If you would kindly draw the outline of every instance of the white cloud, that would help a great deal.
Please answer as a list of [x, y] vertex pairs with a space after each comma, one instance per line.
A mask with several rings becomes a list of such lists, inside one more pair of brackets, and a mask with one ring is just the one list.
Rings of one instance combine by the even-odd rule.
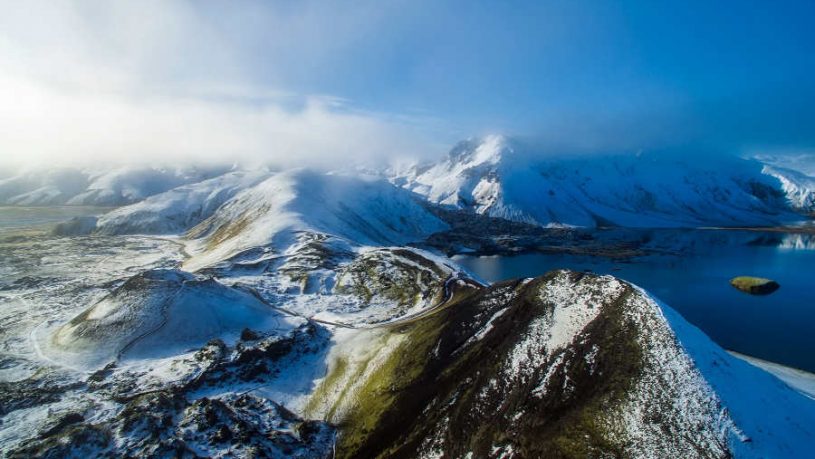
[[123, 162], [226, 161], [304, 164], [334, 163], [339, 160], [371, 160], [380, 155], [401, 155], [412, 154], [430, 145], [419, 129], [383, 116], [350, 110], [338, 105], [336, 101], [312, 97], [306, 99], [300, 108], [287, 109], [285, 102], [276, 98], [256, 104], [237, 101], [211, 90], [208, 97], [166, 96], [139, 96], [114, 92], [64, 91], [30, 81], [0, 78], [0, 149], [6, 162], [21, 163], [54, 163]]
[[334, 97], [294, 94], [255, 83], [249, 72], [251, 54], [222, 36], [187, 3], [166, 1], [78, 3], [59, 1], [44, 3], [15, 1], [3, 6], [0, 21], [0, 147], [0, 163], [61, 163], [210, 161], [332, 164], [341, 161], [373, 159], [380, 155], [414, 154], [435, 145], [424, 133], [421, 120], [354, 109], [350, 102]]

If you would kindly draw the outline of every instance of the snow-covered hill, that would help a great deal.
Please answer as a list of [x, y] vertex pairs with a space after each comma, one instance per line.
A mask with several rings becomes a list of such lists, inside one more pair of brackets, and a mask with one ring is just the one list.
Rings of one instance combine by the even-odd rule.
[[102, 216], [97, 222], [96, 232], [102, 234], [155, 234], [182, 233], [212, 215], [219, 207], [238, 193], [250, 188], [269, 176], [267, 171], [234, 171], [203, 181], [184, 185], [152, 196], [142, 201], [112, 211]]
[[[63, 238], [35, 246], [61, 249], [44, 265], [40, 256], [25, 256], [34, 270], [3, 288], [3, 297], [21, 301], [3, 320], [16, 331], [2, 342], [23, 350], [30, 339], [37, 352], [12, 381], [0, 381], [0, 454], [15, 457], [121, 456], [326, 457], [428, 456], [469, 457], [806, 457], [815, 434], [815, 403], [765, 372], [730, 356], [667, 306], [633, 285], [612, 277], [565, 271], [486, 286], [473, 281], [451, 260], [413, 247], [363, 246], [418, 237], [437, 226], [411, 194], [380, 181], [303, 171], [274, 174], [230, 199], [199, 225], [197, 264], [211, 255], [216, 262], [194, 273], [155, 266], [177, 266], [174, 258], [151, 262], [136, 257], [150, 239], [126, 236]], [[227, 252], [209, 251], [207, 244], [233, 244]], [[162, 237], [156, 251], [168, 253], [171, 240]], [[87, 250], [63, 250], [71, 240]], [[134, 251], [116, 252], [129, 239]]]
[[288, 309], [304, 315], [356, 323], [385, 322], [433, 305], [442, 294], [444, 282], [459, 271], [450, 261], [421, 250], [400, 246], [412, 242], [422, 242], [431, 234], [448, 229], [447, 225], [422, 205], [420, 198], [379, 178], [352, 176], [298, 169], [281, 172], [259, 171], [255, 172], [235, 171], [199, 183], [182, 186], [110, 212], [100, 217], [82, 217], [57, 226], [55, 232], [62, 236], [93, 233], [98, 235], [157, 234], [175, 236], [189, 257], [183, 262], [183, 269], [231, 282], [249, 284]]
[[140, 201], [150, 196], [185, 184], [198, 182], [222, 173], [226, 170], [222, 167], [205, 168], [191, 167], [134, 167], [127, 167], [88, 169], [68, 168], [46, 169], [32, 169], [20, 171], [8, 177], [0, 178], [0, 204], [28, 206], [59, 205], [111, 206], [119, 206]]
[[780, 184], [777, 178], [762, 170], [761, 162], [718, 156], [696, 156], [684, 157], [671, 154], [565, 156], [542, 156], [501, 136], [489, 136], [484, 138], [465, 141], [457, 145], [443, 161], [428, 165], [420, 165], [390, 173], [390, 179], [396, 184], [426, 197], [429, 201], [492, 216], [542, 225], [656, 227], [757, 225], [774, 225], [800, 219], [791, 208], [799, 208], [801, 190]]
[[87, 189], [89, 183], [87, 174], [75, 169], [58, 169], [45, 171], [23, 171], [7, 177], [0, 179], [0, 202], [6, 205], [20, 205], [24, 206], [39, 205], [53, 205], [64, 204], [69, 199], [81, 193]]
[[72, 319], [54, 334], [49, 347], [62, 362], [73, 362], [93, 368], [110, 361], [128, 357], [155, 358], [180, 354], [192, 347], [200, 347], [214, 337], [234, 341], [245, 327], [258, 327], [268, 332], [283, 334], [302, 324], [303, 319], [284, 316], [249, 293], [227, 287], [213, 280], [199, 279], [188, 273], [175, 270], [153, 270], [136, 275], [100, 301]]
[[815, 176], [808, 175], [802, 172], [785, 168], [770, 166], [765, 166], [763, 172], [778, 179], [784, 192], [788, 198], [791, 205], [796, 209], [809, 214], [815, 214]]
[[253, 248], [268, 247], [276, 251], [283, 251], [297, 242], [297, 234], [304, 231], [328, 234], [339, 237], [358, 245], [398, 245], [421, 240], [430, 234], [445, 229], [446, 225], [419, 204], [414, 196], [380, 179], [321, 173], [305, 170], [292, 170], [274, 174], [258, 184], [239, 193], [218, 208], [215, 213], [188, 232], [188, 237], [195, 240], [193, 258], [184, 264], [189, 269], [196, 269], [228, 258]]
[[808, 457], [815, 432], [815, 403], [771, 375], [729, 355], [671, 309], [639, 289], [612, 277], [557, 270], [538, 278], [503, 282], [475, 292], [465, 292], [448, 308], [383, 334], [344, 339], [334, 351], [335, 362], [312, 396], [311, 409], [342, 428], [338, 441], [339, 457], [598, 457], [735, 457], [739, 458]]

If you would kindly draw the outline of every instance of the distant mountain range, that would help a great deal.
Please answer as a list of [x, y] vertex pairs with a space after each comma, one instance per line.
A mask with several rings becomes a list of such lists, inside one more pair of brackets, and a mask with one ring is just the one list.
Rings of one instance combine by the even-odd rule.
[[221, 167], [206, 168], [192, 167], [160, 167], [74, 168], [63, 167], [52, 169], [31, 169], [19, 171], [11, 176], [0, 178], [0, 203], [7, 205], [32, 206], [72, 205], [83, 206], [121, 206], [140, 201], [148, 197], [186, 184], [198, 182], [227, 172], [229, 168]]
[[[768, 226], [794, 222], [815, 211], [815, 159], [802, 154], [794, 157], [762, 156], [750, 159], [717, 155], [684, 155], [663, 153], [550, 156], [499, 135], [461, 141], [440, 161], [374, 171], [378, 175], [434, 204], [541, 226], [631, 227]], [[110, 215], [109, 222], [127, 220], [126, 213], [138, 212], [141, 217], [129, 219], [150, 232], [186, 229], [209, 215], [233, 196], [269, 178], [275, 172], [226, 168], [191, 168], [127, 167], [110, 170], [61, 169], [48, 171], [28, 171], [0, 180], [0, 203], [25, 206], [64, 205], [122, 206], [138, 202], [143, 205]], [[165, 207], [159, 221], [149, 222], [152, 206]]]
[[700, 226], [748, 226], [775, 225], [800, 219], [798, 212], [811, 213], [815, 207], [815, 179], [799, 171], [771, 166], [758, 161], [722, 156], [684, 156], [668, 153], [565, 156], [550, 156], [538, 154], [501, 136], [488, 137], [460, 142], [442, 161], [390, 171], [389, 178], [393, 183], [422, 195], [432, 202], [497, 217], [547, 226], [693, 227]]
[[[555, 238], [577, 232], [540, 226], [629, 226], [772, 225], [801, 220], [812, 204], [812, 177], [776, 163], [728, 158], [696, 159], [656, 155], [541, 158], [498, 136], [459, 143], [442, 161], [369, 175], [293, 170], [124, 169], [92, 176], [80, 171], [22, 175], [0, 182], [10, 204], [127, 204], [98, 217], [83, 217], [56, 227], [60, 235], [99, 234], [93, 243], [118, 245], [125, 234], [164, 234], [161, 240], [182, 246], [183, 262], [162, 269], [134, 264], [130, 277], [104, 285], [105, 295], [79, 310], [38, 342], [47, 358], [77, 366], [78, 383], [55, 389], [34, 377], [0, 385], [0, 413], [25, 416], [24, 409], [45, 407], [64, 396], [66, 416], [44, 431], [5, 423], [16, 436], [13, 448], [0, 445], [9, 457], [68, 457], [80, 450], [85, 456], [232, 457], [806, 457], [815, 434], [815, 402], [769, 374], [730, 355], [650, 293], [615, 277], [563, 270], [486, 285], [428, 246], [428, 239], [462, 224], [506, 239], [552, 232]], [[77, 402], [96, 397], [104, 402], [93, 408]], [[35, 277], [16, 279], [23, 288]]]

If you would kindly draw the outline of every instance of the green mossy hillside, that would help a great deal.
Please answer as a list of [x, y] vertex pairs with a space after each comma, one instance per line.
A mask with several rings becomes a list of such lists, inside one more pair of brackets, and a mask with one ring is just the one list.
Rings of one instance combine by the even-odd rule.
[[[642, 370], [637, 328], [624, 318], [626, 300], [633, 291], [630, 287], [608, 302], [582, 332], [574, 344], [554, 353], [540, 367], [520, 369], [518, 381], [506, 381], [506, 362], [532, 325], [542, 318], [551, 317], [554, 306], [540, 298], [541, 287], [556, 274], [552, 273], [532, 281], [513, 281], [496, 284], [488, 288], [460, 290], [447, 305], [431, 315], [388, 328], [388, 335], [399, 338], [397, 346], [385, 347], [386, 356], [372, 369], [362, 364], [349, 376], [347, 364], [336, 365], [319, 386], [315, 396], [324, 398], [327, 393], [341, 394], [336, 403], [344, 408], [322, 408], [328, 420], [339, 426], [337, 457], [415, 457], [417, 451], [434, 444], [449, 457], [460, 457], [471, 451], [477, 457], [491, 457], [494, 446], [505, 444], [523, 457], [620, 457], [624, 449], [624, 435], [615, 425], [604, 421], [604, 414], [619, 405]], [[333, 387], [341, 380], [354, 385], [353, 395]], [[593, 277], [571, 272], [574, 282], [593, 283]], [[546, 379], [545, 396], [537, 396], [534, 388]]]

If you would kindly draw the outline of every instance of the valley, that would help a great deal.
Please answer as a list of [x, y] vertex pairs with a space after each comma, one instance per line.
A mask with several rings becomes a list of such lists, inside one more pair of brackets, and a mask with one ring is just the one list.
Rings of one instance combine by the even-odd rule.
[[815, 2], [515, 1], [511, 2], [383, 1], [0, 0], [0, 459], [815, 459], [815, 26]]
[[[748, 230], [689, 227], [684, 212], [664, 227], [627, 227], [602, 216], [586, 227], [571, 221], [541, 221], [528, 215], [427, 199], [389, 173], [366, 175], [296, 169], [283, 171], [233, 171], [181, 185], [119, 208], [79, 208], [70, 220], [62, 208], [39, 208], [37, 221], [4, 229], [0, 241], [0, 421], [0, 452], [7, 457], [151, 456], [214, 457], [679, 457], [806, 457], [804, 446], [815, 437], [815, 405], [801, 375], [779, 363], [806, 370], [815, 368], [806, 347], [812, 318], [806, 298], [813, 243], [807, 229], [784, 231], [784, 225], [806, 220], [795, 208], [774, 208], [780, 195], [725, 213]], [[750, 297], [728, 286], [731, 276], [760, 274], [773, 277], [782, 287], [767, 297]], [[731, 350], [776, 363], [759, 365], [785, 378], [791, 385], [727, 352]], [[701, 214], [728, 202], [704, 199], [692, 213]], [[492, 140], [454, 157], [480, 158]], [[748, 224], [759, 221], [774, 225], [771, 230]], [[19, 219], [14, 207], [8, 221]]]

